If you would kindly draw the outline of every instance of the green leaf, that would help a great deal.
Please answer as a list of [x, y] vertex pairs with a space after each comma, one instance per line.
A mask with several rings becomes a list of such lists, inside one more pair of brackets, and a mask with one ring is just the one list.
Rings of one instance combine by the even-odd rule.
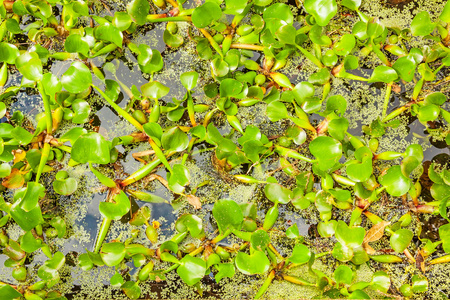
[[243, 214], [241, 209], [237, 203], [232, 200], [223, 199], [215, 202], [212, 212], [215, 219], [219, 228], [220, 234], [222, 234], [229, 229], [234, 229], [238, 230], [241, 228], [243, 220]]
[[127, 6], [127, 11], [128, 13], [134, 20], [138, 25], [144, 25], [146, 22], [146, 18], [148, 14], [150, 9], [150, 4], [149, 6], [148, 0], [132, 0]]
[[334, 277], [338, 285], [343, 284], [350, 285], [352, 281], [353, 277], [353, 273], [351, 269], [347, 266], [345, 265], [341, 265], [335, 269], [334, 273]]
[[102, 135], [92, 132], [80, 136], [73, 145], [71, 153], [71, 158], [76, 161], [80, 163], [85, 163], [89, 162], [91, 163], [106, 164], [110, 162], [110, 147], [108, 142], [104, 139]]
[[398, 75], [396, 71], [393, 68], [385, 66], [377, 66], [374, 70], [368, 82], [370, 83], [375, 82], [380, 82], [389, 83], [397, 80], [398, 79]]
[[337, 12], [337, 5], [335, 0], [305, 0], [304, 5], [305, 10], [310, 14], [314, 16], [317, 24], [321, 26], [326, 26], [329, 22], [334, 16]]
[[241, 93], [243, 86], [243, 84], [235, 79], [227, 78], [222, 81], [220, 85], [220, 96], [223, 97], [234, 97]]
[[311, 252], [308, 247], [302, 244], [296, 244], [291, 255], [288, 259], [288, 261], [293, 263], [296, 264], [303, 264], [309, 261], [312, 255]]
[[23, 128], [21, 127], [15, 127], [11, 132], [12, 137], [18, 142], [22, 145], [26, 145], [30, 143], [33, 138], [33, 134], [32, 134]]
[[342, 144], [333, 138], [325, 136], [320, 136], [315, 139], [309, 144], [309, 148], [312, 155], [316, 157], [318, 161], [318, 166], [321, 170], [326, 171], [332, 167], [338, 162], [342, 155]]
[[296, 29], [291, 25], [287, 24], [280, 27], [275, 33], [275, 34], [279, 41], [285, 44], [292, 45], [296, 44], [295, 43], [295, 40], [296, 39], [292, 38], [296, 36]]
[[68, 195], [72, 194], [76, 191], [77, 187], [77, 180], [73, 178], [68, 178], [67, 172], [65, 171], [59, 171], [56, 175], [56, 179], [53, 183], [53, 187], [56, 193], [63, 195]]
[[72, 117], [72, 122], [76, 124], [81, 124], [86, 123], [89, 119], [89, 115], [91, 111], [91, 109], [89, 103], [81, 99], [76, 99], [72, 104], [72, 108], [74, 112], [73, 119]]
[[436, 25], [435, 23], [432, 23], [428, 12], [426, 11], [422, 11], [415, 16], [411, 23], [411, 31], [414, 36], [422, 36], [429, 35], [434, 29]]
[[199, 74], [195, 71], [189, 71], [191, 72], [186, 72], [180, 75], [180, 80], [183, 86], [189, 91], [193, 90], [197, 84], [199, 76]]
[[412, 291], [415, 293], [419, 293], [426, 292], [428, 289], [428, 282], [427, 278], [418, 275], [414, 275], [411, 279], [412, 285]]
[[450, 3], [448, 2], [447, 2], [444, 7], [443, 10], [440, 15], [439, 18], [443, 21], [447, 23], [450, 23]]
[[226, 8], [224, 12], [226, 14], [238, 15], [243, 13], [247, 5], [247, 1], [239, 0], [225, 0]]
[[419, 107], [418, 114], [419, 121], [423, 123], [436, 120], [439, 116], [440, 112], [440, 110], [439, 106], [433, 104], [430, 104]]
[[333, 49], [336, 54], [341, 56], [345, 56], [351, 53], [352, 49], [354, 48], [356, 44], [356, 40], [353, 34], [346, 34], [342, 36], [341, 36], [339, 40], [333, 45]]
[[450, 224], [446, 224], [439, 227], [439, 236], [442, 242], [443, 250], [447, 253], [449, 254], [450, 252]]
[[184, 40], [182, 36], [177, 34], [173, 34], [168, 30], [166, 29], [163, 34], [163, 40], [165, 44], [172, 48], [177, 48], [181, 46], [183, 44]]
[[200, 258], [194, 257], [189, 255], [185, 255], [180, 261], [181, 265], [177, 269], [178, 274], [181, 278], [187, 285], [191, 286], [197, 283], [204, 277], [206, 270], [206, 262]]
[[217, 268], [218, 272], [214, 277], [217, 283], [220, 282], [221, 279], [227, 277], [232, 278], [235, 274], [235, 267], [233, 264], [229, 263], [225, 263], [223, 264], [219, 264], [215, 267]]
[[180, 152], [186, 149], [189, 143], [189, 139], [187, 135], [178, 127], [173, 127], [168, 129], [164, 132], [162, 136], [161, 141], [163, 148], [167, 151], [173, 151]]
[[106, 23], [100, 25], [94, 28], [94, 35], [96, 39], [103, 40], [115, 44], [117, 47], [122, 48], [122, 44], [123, 36], [122, 32], [110, 23], [106, 22]]
[[177, 221], [175, 225], [176, 230], [179, 232], [184, 232], [189, 231], [192, 237], [196, 238], [200, 236], [203, 232], [202, 221], [200, 218], [194, 215], [190, 214], [185, 214], [180, 217]]
[[414, 75], [416, 67], [416, 63], [412, 55], [406, 55], [408, 56], [399, 57], [395, 62], [392, 67], [395, 71], [399, 74], [400, 78], [408, 82], [410, 82], [414, 77]]
[[267, 198], [271, 201], [275, 203], [279, 203], [286, 204], [290, 202], [293, 197], [293, 195], [292, 191], [276, 183], [270, 183], [265, 186], [264, 191], [265, 194]]
[[401, 170], [401, 166], [393, 166], [387, 170], [387, 172], [379, 177], [379, 182], [385, 187], [387, 192], [391, 195], [397, 197], [401, 196], [407, 193], [409, 190], [411, 183], [410, 179], [404, 176]]
[[28, 231], [22, 236], [20, 244], [21, 249], [28, 253], [31, 253], [39, 249], [42, 245], [42, 240], [40, 239], [36, 239], [33, 235], [31, 231]]
[[16, 59], [20, 54], [18, 49], [15, 45], [4, 42], [0, 42], [0, 62], [5, 62], [8, 64], [15, 64]]
[[261, 251], [255, 251], [250, 255], [242, 252], [238, 252], [235, 259], [235, 264], [238, 270], [242, 273], [246, 275], [261, 274], [267, 272], [270, 266], [270, 262], [266, 255]]
[[273, 101], [268, 104], [266, 111], [266, 114], [270, 121], [275, 122], [280, 121], [278, 120], [284, 119], [289, 117], [287, 110], [287, 109], [284, 104], [280, 101]]
[[78, 34], [74, 34], [76, 33], [70, 35], [66, 38], [64, 46], [66, 51], [70, 53], [80, 53], [84, 55], [84, 56], [88, 56], [89, 50], [89, 44]]
[[260, 230], [256, 230], [251, 236], [251, 245], [253, 249], [261, 251], [265, 251], [266, 247], [268, 246], [270, 242], [270, 238], [266, 231], [261, 229]]
[[115, 202], [101, 202], [99, 205], [99, 212], [105, 217], [109, 219], [116, 220], [120, 219], [127, 213], [128, 213], [131, 207], [131, 202], [123, 191], [121, 191], [111, 199]]
[[350, 227], [344, 222], [340, 220], [339, 220], [337, 225], [336, 227], [335, 236], [338, 241], [342, 244], [347, 246], [351, 248], [355, 248], [361, 245], [364, 239], [365, 233], [365, 232], [364, 228], [360, 227]]
[[390, 239], [390, 243], [393, 250], [399, 253], [401, 253], [407, 248], [411, 241], [413, 237], [413, 232], [407, 229], [399, 229], [392, 234]]
[[375, 290], [379, 290], [382, 292], [387, 293], [388, 289], [389, 291], [390, 283], [390, 277], [386, 273], [382, 271], [378, 271], [373, 274], [373, 277], [371, 283], [371, 288]]
[[[325, 34], [324, 33], [324, 27], [323, 27], [316, 24], [311, 27], [311, 28], [309, 32], [309, 36], [312, 42], [315, 44], [323, 46], [330, 46], [332, 43], [331, 39]], [[292, 40], [292, 35], [291, 38]]]
[[267, 23], [269, 19], [277, 19], [283, 21], [288, 24], [292, 25], [294, 20], [293, 14], [289, 6], [283, 3], [276, 3], [266, 8], [263, 13], [263, 18]]
[[23, 295], [14, 289], [14, 288], [7, 284], [3, 284], [5, 285], [0, 285], [0, 294], [2, 295], [2, 299], [7, 300], [13, 300], [22, 296]]
[[356, 10], [360, 7], [361, 3], [361, 0], [342, 0], [340, 4], [352, 10]]
[[142, 85], [141, 89], [144, 96], [149, 97], [153, 99], [159, 99], [165, 96], [169, 93], [170, 89], [170, 88], [156, 81], [152, 81]]
[[88, 67], [81, 62], [77, 61], [72, 63], [68, 70], [64, 73], [61, 79], [62, 86], [70, 93], [81, 93], [89, 87], [92, 82], [92, 76]]
[[15, 63], [17, 68], [24, 77], [31, 81], [38, 81], [42, 79], [43, 73], [43, 68], [41, 60], [36, 52], [25, 52], [16, 58]]
[[53, 74], [49, 73], [47, 73], [43, 75], [42, 82], [46, 94], [53, 97], [56, 93], [61, 91], [62, 87], [62, 85], [58, 77]]
[[138, 286], [137, 282], [131, 281], [126, 281], [121, 287], [121, 288], [126, 295], [131, 299], [137, 299], [140, 297], [141, 291], [140, 287]]
[[116, 11], [113, 18], [112, 23], [119, 31], [124, 31], [128, 29], [132, 23], [132, 19], [131, 19], [130, 15], [124, 12], [118, 12]]
[[194, 9], [194, 10], [192, 14], [192, 21], [195, 27], [199, 28], [203, 28], [209, 26], [212, 22], [216, 21], [221, 17], [222, 13], [222, 11], [219, 5], [214, 2], [207, 2], [202, 5]]
[[110, 242], [112, 243], [107, 243], [103, 244], [100, 251], [100, 255], [106, 266], [115, 266], [119, 264], [124, 258], [126, 253], [126, 250], [124, 244], [119, 242]]

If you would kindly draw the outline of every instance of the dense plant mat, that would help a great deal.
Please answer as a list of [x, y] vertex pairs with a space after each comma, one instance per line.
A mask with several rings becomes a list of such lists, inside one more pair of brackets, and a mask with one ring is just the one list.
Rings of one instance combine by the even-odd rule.
[[0, 300], [29, 299], [250, 298], [449, 299], [450, 228], [448, 210], [450, 205], [449, 132], [450, 3], [446, 1], [311, 0], [283, 2], [268, 0], [153, 1], [0, 0], [0, 251]]

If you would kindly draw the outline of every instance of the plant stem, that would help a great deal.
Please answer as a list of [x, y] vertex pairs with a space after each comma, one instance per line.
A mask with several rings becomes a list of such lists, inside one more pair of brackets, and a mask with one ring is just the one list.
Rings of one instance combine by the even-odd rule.
[[166, 17], [164, 16], [165, 14], [161, 15], [147, 15], [147, 19], [145, 20], [149, 23], [166, 22], [191, 22], [191, 17], [189, 16], [182, 16]]
[[264, 46], [248, 44], [244, 44], [236, 43], [235, 44], [231, 44], [230, 48], [235, 49], [256, 50], [254, 51], [265, 51], [263, 50], [267, 47]]
[[284, 260], [284, 257], [276, 250], [274, 246], [270, 243], [268, 246], [268, 247], [277, 257], [278, 258], [281, 260]]
[[38, 89], [41, 95], [43, 101], [45, 113], [46, 120], [47, 134], [51, 134], [52, 133], [53, 121], [51, 111], [50, 102], [48, 97], [45, 93], [44, 87], [41, 81], [38, 81], [37, 83]]
[[43, 147], [42, 153], [36, 176], [36, 183], [38, 183], [43, 170], [46, 164], [47, 160], [49, 156], [50, 150], [51, 148], [49, 143], [45, 143]]
[[149, 137], [149, 141], [150, 145], [159, 159], [169, 171], [171, 173], [172, 173], [172, 169], [162, 151], [159, 146], [155, 143], [151, 137]]
[[214, 238], [211, 242], [213, 244], [217, 243], [225, 238], [229, 235], [230, 235], [232, 231], [229, 229], [227, 229], [221, 236], [220, 234]]
[[382, 118], [383, 120], [386, 116], [387, 110], [388, 107], [391, 94], [393, 82], [391, 82], [387, 84], [387, 87], [384, 101], [382, 114]]
[[217, 42], [214, 39], [207, 30], [200, 28], [200, 32], [204, 35], [211, 45], [222, 58], [223, 58], [223, 54], [221, 49]]
[[124, 187], [138, 181], [146, 176], [152, 171], [161, 163], [161, 159], [155, 159], [132, 174], [120, 183], [121, 186]]
[[294, 283], [299, 285], [314, 286], [316, 286], [315, 285], [301, 278], [300, 277], [283, 274], [282, 275], [283, 279], [289, 282]]
[[311, 163], [315, 162], [315, 160], [309, 158], [302, 155], [294, 150], [275, 145], [275, 151], [279, 153], [280, 155], [287, 156], [293, 158], [298, 159]]
[[195, 115], [193, 99], [190, 92], [188, 92], [187, 106], [188, 112], [188, 113], [192, 126], [193, 127], [197, 126], [196, 120], [195, 119]]
[[103, 242], [108, 232], [112, 219], [107, 218], [103, 218], [100, 228], [98, 232], [97, 238], [94, 250], [94, 253], [98, 253], [99, 252]]
[[449, 255], [441, 256], [443, 257], [436, 258], [430, 261], [430, 265], [442, 263], [446, 263], [450, 262], [450, 253]]
[[143, 131], [143, 126], [129, 114], [123, 109], [120, 107], [105, 94], [101, 89], [96, 86], [92, 84], [91, 85], [92, 87], [97, 90], [100, 94], [110, 105], [116, 112], [128, 121], [133, 125], [140, 131]]
[[317, 66], [317, 67], [322, 68], [323, 68], [323, 65], [318, 58], [317, 58], [305, 49], [302, 47], [296, 44], [295, 45], [300, 52], [307, 58]]
[[266, 291], [273, 280], [275, 276], [275, 270], [272, 270], [269, 274], [268, 276], [261, 287], [260, 288], [254, 298], [254, 299], [258, 299], [262, 296], [263, 296]]

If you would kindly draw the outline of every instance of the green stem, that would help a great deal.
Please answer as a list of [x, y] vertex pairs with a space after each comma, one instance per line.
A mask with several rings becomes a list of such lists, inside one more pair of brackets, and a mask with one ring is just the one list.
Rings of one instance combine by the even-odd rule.
[[188, 113], [192, 126], [193, 127], [197, 126], [196, 120], [195, 119], [195, 115], [193, 99], [190, 92], [188, 92], [187, 106], [188, 112]]
[[166, 158], [163, 153], [159, 146], [155, 143], [151, 137], [149, 137], [149, 141], [150, 145], [155, 152], [156, 155], [159, 159], [169, 171], [171, 173], [172, 173], [172, 169]]
[[294, 283], [300, 285], [313, 286], [315, 285], [301, 278], [296, 276], [292, 276], [284, 274], [282, 274], [283, 279], [289, 282]]
[[191, 17], [189, 16], [182, 16], [166, 17], [162, 17], [159, 15], [147, 15], [146, 21], [149, 23], [166, 22], [191, 22]]
[[386, 116], [387, 110], [388, 107], [391, 94], [393, 82], [391, 82], [387, 84], [387, 88], [384, 101], [382, 114], [382, 118], [383, 120]]
[[42, 153], [36, 176], [36, 183], [38, 183], [41, 175], [48, 159], [51, 147], [50, 148], [50, 144], [46, 143], [45, 143], [43, 147]]
[[207, 30], [200, 28], [200, 32], [204, 35], [211, 45], [222, 58], [223, 58], [223, 54], [221, 49], [217, 42], [214, 39]]
[[38, 81], [37, 84], [38, 89], [41, 95], [44, 105], [45, 114], [46, 120], [47, 134], [51, 134], [53, 125], [52, 122], [53, 122], [52, 117], [51, 111], [50, 102], [49, 98], [45, 93], [44, 87], [41, 81]]
[[320, 68], [323, 68], [323, 65], [318, 58], [317, 58], [305, 49], [302, 47], [296, 44], [294, 45], [301, 51], [303, 55], [311, 61], [317, 66]]
[[97, 238], [94, 250], [94, 253], [98, 253], [99, 252], [103, 242], [106, 237], [107, 234], [112, 221], [112, 219], [106, 218], [105, 217], [102, 221], [100, 228], [98, 232]]
[[92, 87], [97, 90], [100, 94], [109, 104], [116, 112], [128, 121], [133, 125], [140, 131], [143, 131], [143, 126], [129, 114], [123, 109], [120, 107], [111, 99], [99, 88], [95, 85], [91, 84]]
[[151, 172], [161, 163], [161, 159], [155, 159], [132, 174], [124, 180], [119, 184], [123, 187], [127, 186], [133, 183], [138, 181], [146, 176]]
[[264, 46], [248, 44], [244, 44], [236, 43], [235, 44], [231, 44], [230, 47], [232, 49], [243, 49], [248, 50], [263, 51], [266, 47]]
[[311, 163], [315, 162], [315, 160], [309, 158], [302, 155], [294, 150], [275, 145], [275, 151], [279, 153], [280, 155], [287, 156], [293, 158], [298, 159]]
[[234, 28], [238, 27], [237, 26], [248, 13], [250, 10], [253, 4], [251, 1], [250, 3], [248, 3], [244, 10], [241, 14], [235, 15], [231, 24], [232, 27]]
[[71, 147], [65, 145], [61, 145], [61, 146], [56, 147], [61, 150], [65, 151], [69, 153], [71, 153]]
[[217, 243], [225, 238], [229, 235], [230, 235], [232, 231], [229, 229], [227, 229], [221, 236], [220, 234], [214, 238], [211, 242], [213, 244]]
[[254, 298], [254, 299], [258, 299], [263, 296], [266, 291], [271, 283], [275, 277], [275, 270], [272, 270], [269, 274], [268, 276], [261, 287], [258, 291]]

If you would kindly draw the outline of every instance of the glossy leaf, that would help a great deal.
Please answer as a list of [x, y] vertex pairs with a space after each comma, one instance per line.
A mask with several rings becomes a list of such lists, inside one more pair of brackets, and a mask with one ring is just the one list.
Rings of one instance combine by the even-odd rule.
[[241, 209], [237, 203], [232, 200], [222, 199], [224, 200], [219, 200], [215, 202], [212, 212], [215, 219], [219, 228], [220, 233], [222, 234], [228, 229], [235, 229], [239, 230], [241, 228], [243, 220], [243, 214]]
[[337, 5], [335, 0], [305, 0], [304, 5], [306, 11], [310, 14], [314, 16], [317, 23], [321, 26], [326, 26], [329, 22], [334, 16], [337, 12]]
[[192, 21], [195, 27], [199, 28], [203, 28], [210, 25], [213, 22], [217, 20], [221, 17], [222, 13], [222, 11], [219, 5], [214, 2], [207, 2], [202, 5], [196, 8], [195, 9], [192, 14]]
[[62, 86], [70, 93], [81, 93], [89, 87], [92, 82], [92, 76], [89, 69], [86, 65], [81, 62], [77, 62], [72, 63], [68, 70], [64, 73], [61, 79]]
[[106, 164], [110, 162], [110, 147], [107, 141], [103, 137], [103, 136], [95, 132], [91, 132], [83, 135], [78, 138], [75, 142], [72, 148], [71, 155], [72, 159], [80, 163], [85, 163], [89, 162], [91, 163]]
[[206, 270], [206, 262], [200, 258], [194, 257], [189, 255], [185, 255], [180, 261], [181, 265], [177, 269], [178, 274], [181, 278], [187, 285], [191, 286], [197, 283], [204, 277]]
[[235, 263], [237, 269], [242, 273], [248, 275], [258, 274], [262, 274], [268, 271], [270, 264], [270, 262], [266, 255], [261, 251], [254, 251], [253, 254], [249, 255], [243, 252], [239, 252], [236, 256]]

